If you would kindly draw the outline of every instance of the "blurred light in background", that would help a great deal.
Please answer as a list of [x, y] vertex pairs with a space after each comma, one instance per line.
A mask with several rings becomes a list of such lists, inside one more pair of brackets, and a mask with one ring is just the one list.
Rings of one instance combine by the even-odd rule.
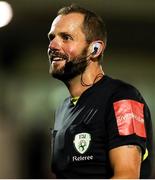
[[13, 14], [13, 12], [10, 4], [4, 1], [0, 1], [0, 28], [5, 26], [11, 21]]

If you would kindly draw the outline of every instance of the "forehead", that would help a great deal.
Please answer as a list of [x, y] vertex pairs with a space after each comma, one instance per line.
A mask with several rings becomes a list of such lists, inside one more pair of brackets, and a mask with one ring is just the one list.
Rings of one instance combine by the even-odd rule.
[[81, 30], [83, 21], [84, 19], [84, 15], [79, 13], [69, 13], [71, 14], [63, 15], [58, 15], [54, 20], [52, 24], [50, 32], [51, 30], [52, 32], [56, 30], [63, 31], [65, 32], [66, 30], [68, 31], [72, 31]]

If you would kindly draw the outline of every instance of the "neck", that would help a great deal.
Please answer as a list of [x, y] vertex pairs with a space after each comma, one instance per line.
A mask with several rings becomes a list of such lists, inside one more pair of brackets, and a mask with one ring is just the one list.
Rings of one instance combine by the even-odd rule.
[[91, 63], [86, 69], [84, 73], [77, 76], [71, 80], [66, 84], [71, 95], [73, 97], [81, 96], [82, 93], [86, 90], [92, 86], [97, 82], [103, 77], [104, 73], [102, 69], [102, 67], [97, 64], [94, 64], [94, 62], [91, 66]]

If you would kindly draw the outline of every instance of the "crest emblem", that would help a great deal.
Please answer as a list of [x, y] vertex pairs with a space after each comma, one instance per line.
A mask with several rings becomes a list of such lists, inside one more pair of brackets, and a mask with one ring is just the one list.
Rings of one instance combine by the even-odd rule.
[[76, 150], [81, 154], [83, 154], [88, 150], [90, 143], [91, 139], [91, 135], [88, 133], [78, 133], [80, 134], [76, 134], [73, 142]]

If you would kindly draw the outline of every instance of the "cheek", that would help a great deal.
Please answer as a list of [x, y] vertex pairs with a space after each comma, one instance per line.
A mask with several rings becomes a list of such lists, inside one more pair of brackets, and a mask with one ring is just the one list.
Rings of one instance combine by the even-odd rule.
[[69, 56], [74, 57], [78, 55], [78, 51], [77, 47], [72, 47], [74, 46], [66, 48], [66, 51]]

